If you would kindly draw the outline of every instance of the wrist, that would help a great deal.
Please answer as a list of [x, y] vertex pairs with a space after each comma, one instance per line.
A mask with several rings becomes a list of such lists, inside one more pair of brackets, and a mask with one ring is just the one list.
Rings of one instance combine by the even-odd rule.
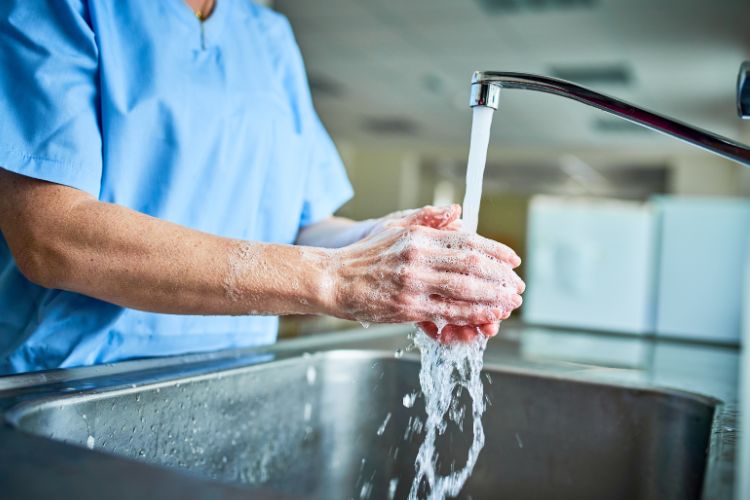
[[367, 237], [371, 235], [376, 226], [381, 222], [381, 219], [378, 218], [374, 219], [368, 219], [356, 222], [356, 237], [354, 238], [354, 242], [358, 241]]
[[329, 315], [338, 317], [337, 285], [338, 281], [338, 256], [335, 250], [307, 247], [304, 251], [302, 258], [308, 264], [308, 284], [306, 296], [304, 300], [311, 308], [310, 312]]

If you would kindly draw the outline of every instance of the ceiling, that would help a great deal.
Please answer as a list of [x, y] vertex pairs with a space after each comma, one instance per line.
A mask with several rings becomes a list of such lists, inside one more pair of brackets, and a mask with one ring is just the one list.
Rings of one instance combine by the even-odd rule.
[[[750, 136], [735, 111], [735, 82], [740, 62], [750, 57], [750, 0], [276, 0], [273, 5], [290, 19], [305, 59], [318, 112], [335, 139], [355, 142], [390, 141], [405, 143], [466, 145], [472, 116], [467, 106], [470, 76], [475, 69], [531, 72], [549, 75], [556, 71], [574, 78], [600, 77], [586, 82], [596, 89], [731, 137]], [[550, 148], [632, 146], [661, 149], [671, 143], [657, 134], [619, 126], [602, 113], [559, 97], [514, 90], [501, 94], [500, 108], [493, 123], [493, 144]]]

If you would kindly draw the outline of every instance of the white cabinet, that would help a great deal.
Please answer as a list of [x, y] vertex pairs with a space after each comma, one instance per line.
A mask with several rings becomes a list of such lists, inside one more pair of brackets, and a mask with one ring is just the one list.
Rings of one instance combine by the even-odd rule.
[[652, 332], [654, 324], [653, 312], [654, 270], [656, 252], [654, 214], [650, 206], [642, 203], [593, 199], [589, 200], [548, 197], [535, 197], [532, 201], [529, 214], [529, 239], [527, 261], [527, 289], [523, 311], [524, 321], [529, 323], [634, 333]]
[[719, 341], [738, 342], [740, 338], [743, 283], [743, 274], [747, 252], [750, 245], [750, 201], [745, 199], [715, 198], [684, 198], [662, 197], [652, 201], [657, 212], [661, 236], [659, 259], [656, 332], [660, 335], [698, 338]]

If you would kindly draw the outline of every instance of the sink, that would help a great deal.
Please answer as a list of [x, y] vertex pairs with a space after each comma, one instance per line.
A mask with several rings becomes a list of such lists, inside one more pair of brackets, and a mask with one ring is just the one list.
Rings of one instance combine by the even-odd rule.
[[[409, 409], [402, 404], [404, 394], [418, 391], [419, 360], [413, 357], [394, 358], [392, 351], [335, 350], [308, 355], [265, 360], [256, 364], [150, 382], [84, 390], [22, 401], [6, 414], [8, 421], [22, 431], [127, 458], [183, 471], [191, 475], [247, 487], [258, 486], [295, 497], [324, 499], [373, 498], [406, 498], [413, 480], [415, 456], [422, 438], [414, 419], [424, 417], [422, 397]], [[472, 475], [459, 498], [486, 499], [701, 499], [716, 400], [683, 392], [606, 384], [489, 365], [482, 376], [489, 403], [484, 420], [486, 443]], [[470, 441], [470, 413], [462, 431], [450, 426], [440, 442], [441, 472], [462, 467]]]

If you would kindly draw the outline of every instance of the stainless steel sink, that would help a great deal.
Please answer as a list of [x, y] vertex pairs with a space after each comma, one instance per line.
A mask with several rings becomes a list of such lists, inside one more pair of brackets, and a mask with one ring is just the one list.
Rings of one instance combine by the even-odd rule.
[[[406, 498], [414, 475], [414, 459], [422, 437], [413, 421], [424, 414], [421, 397], [411, 409], [402, 404], [403, 395], [418, 391], [418, 359], [406, 357], [397, 360], [391, 352], [344, 350], [263, 361], [259, 363], [150, 383], [135, 383], [30, 399], [7, 412], [8, 420], [23, 431], [142, 461], [185, 470], [205, 478], [243, 485], [261, 485], [268, 490], [305, 498], [332, 499], [365, 498], [386, 499], [395, 484], [395, 498]], [[484, 418], [486, 442], [474, 472], [461, 494], [462, 499], [701, 499], [716, 400], [681, 392], [644, 389], [576, 380], [490, 365], [486, 370], [485, 391], [490, 402]], [[469, 445], [470, 419], [461, 431], [450, 427], [442, 441], [440, 470], [462, 466]]]

